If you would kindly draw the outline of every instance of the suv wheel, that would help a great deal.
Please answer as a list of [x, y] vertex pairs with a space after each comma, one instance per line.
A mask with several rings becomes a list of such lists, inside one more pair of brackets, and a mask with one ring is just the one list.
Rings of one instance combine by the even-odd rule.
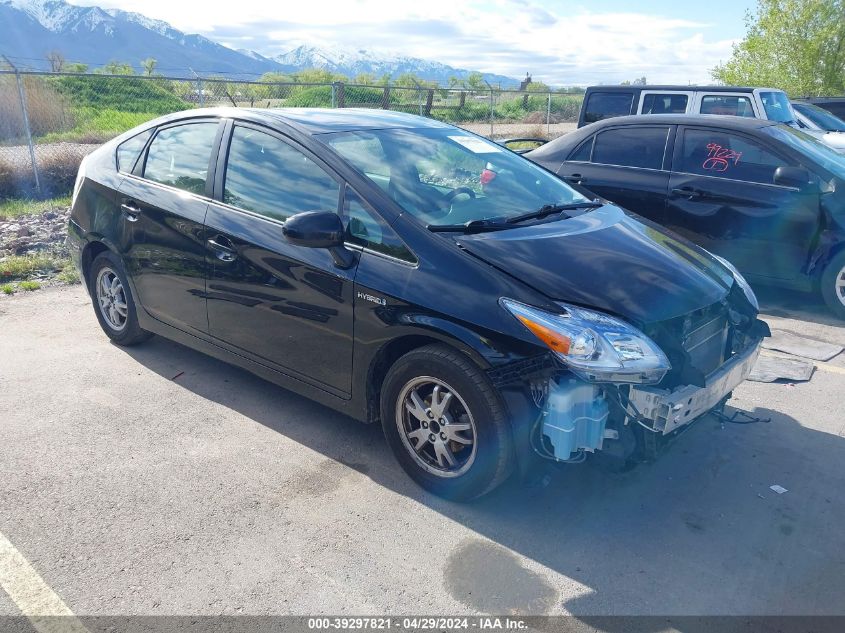
[[511, 469], [512, 445], [505, 409], [488, 378], [464, 355], [444, 345], [430, 345], [410, 352], [398, 360], [390, 369], [383, 385], [381, 401], [381, 416], [384, 432], [391, 449], [404, 470], [422, 487], [443, 497], [464, 500], [479, 496], [493, 489], [507, 477]]
[[829, 307], [838, 317], [845, 319], [845, 251], [842, 251], [833, 257], [824, 270], [820, 278], [822, 296]]
[[118, 344], [126, 346], [133, 345], [147, 340], [151, 334], [141, 329], [138, 323], [135, 305], [123, 266], [118, 257], [110, 252], [104, 252], [97, 256], [91, 264], [88, 281], [95, 313], [102, 328], [109, 338]]

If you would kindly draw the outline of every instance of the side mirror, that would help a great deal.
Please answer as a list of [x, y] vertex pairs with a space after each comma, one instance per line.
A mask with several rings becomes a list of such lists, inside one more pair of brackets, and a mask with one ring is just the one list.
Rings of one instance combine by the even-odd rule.
[[283, 234], [288, 242], [295, 245], [308, 248], [323, 248], [329, 250], [336, 265], [341, 268], [349, 268], [355, 263], [354, 254], [344, 247], [345, 229], [342, 221], [337, 213], [325, 211], [313, 211], [296, 214], [287, 219], [282, 228]]
[[342, 245], [344, 240], [344, 227], [341, 219], [336, 213], [330, 212], [313, 211], [300, 213], [290, 217], [285, 222], [282, 229], [286, 240], [294, 245], [311, 248], [330, 248]]
[[805, 169], [800, 167], [784, 166], [780, 166], [775, 171], [773, 178], [774, 184], [787, 187], [793, 187], [802, 190], [808, 189], [811, 183], [811, 174]]

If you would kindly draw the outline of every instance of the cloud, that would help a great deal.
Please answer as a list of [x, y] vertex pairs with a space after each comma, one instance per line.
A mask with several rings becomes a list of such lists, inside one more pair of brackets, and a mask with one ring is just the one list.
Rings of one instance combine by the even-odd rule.
[[530, 71], [535, 79], [551, 84], [615, 83], [645, 75], [652, 82], [669, 83], [708, 82], [710, 68], [730, 57], [732, 40], [707, 36], [715, 29], [707, 22], [630, 11], [602, 11], [592, 8], [575, 10], [556, 4], [543, 6], [532, 0], [434, 0], [411, 4], [385, 0], [360, 0], [284, 3], [283, 19], [275, 19], [264, 0], [239, 0], [236, 12], [230, 4], [164, 0], [79, 0], [78, 4], [95, 4], [133, 10], [171, 23], [179, 29], [202, 34], [235, 47], [249, 48], [269, 56], [285, 52], [299, 43], [390, 52], [438, 61], [459, 67], [520, 77]]

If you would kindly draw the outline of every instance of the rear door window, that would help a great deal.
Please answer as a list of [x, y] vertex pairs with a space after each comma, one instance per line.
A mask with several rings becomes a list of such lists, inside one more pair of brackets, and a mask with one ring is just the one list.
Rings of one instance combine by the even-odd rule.
[[700, 108], [700, 113], [705, 114], [726, 115], [755, 118], [755, 114], [753, 108], [750, 97], [745, 96], [723, 95], [706, 95], [702, 97]]
[[198, 122], [163, 129], [158, 132], [149, 147], [143, 176], [150, 180], [196, 194], [204, 194], [210, 159], [218, 128], [218, 122]]
[[790, 165], [788, 162], [758, 143], [746, 137], [719, 130], [686, 129], [683, 134], [680, 161], [675, 171], [706, 176], [718, 177], [764, 184], [773, 184], [774, 173], [778, 166]]
[[593, 92], [588, 97], [585, 106], [585, 112], [584, 119], [585, 123], [590, 123], [617, 116], [630, 115], [634, 96], [634, 92]]
[[681, 114], [686, 112], [689, 99], [688, 94], [656, 93], [644, 93], [641, 111], [642, 114]]
[[653, 169], [658, 170], [662, 168], [669, 130], [669, 127], [661, 126], [647, 127], [629, 126], [608, 130], [600, 133], [596, 136], [592, 154], [592, 162], [600, 164]]

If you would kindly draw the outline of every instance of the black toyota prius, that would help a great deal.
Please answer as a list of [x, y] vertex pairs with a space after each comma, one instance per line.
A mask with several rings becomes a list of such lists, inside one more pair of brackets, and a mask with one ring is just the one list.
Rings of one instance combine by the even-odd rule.
[[118, 345], [138, 344], [155, 333], [203, 351], [366, 422], [380, 423], [399, 464], [423, 487], [450, 498], [466, 499], [488, 492], [514, 471], [526, 474], [543, 459], [567, 464], [596, 458], [614, 466], [653, 456], [666, 440], [724, 402], [749, 373], [768, 329], [757, 317], [757, 301], [742, 276], [726, 262], [654, 225], [630, 218], [618, 207], [585, 197], [546, 170], [488, 140], [452, 126], [406, 114], [373, 110], [207, 109], [174, 114], [144, 124], [97, 149], [81, 166], [73, 197], [68, 239], [103, 331]]

